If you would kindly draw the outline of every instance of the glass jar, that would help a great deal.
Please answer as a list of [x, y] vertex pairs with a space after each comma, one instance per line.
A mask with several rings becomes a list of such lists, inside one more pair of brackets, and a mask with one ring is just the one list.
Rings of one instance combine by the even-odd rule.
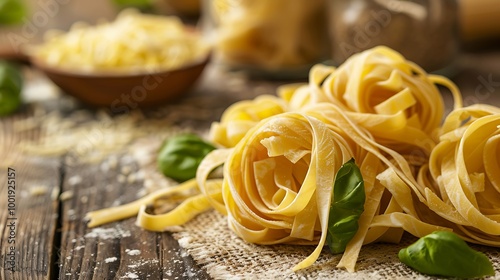
[[242, 69], [251, 74], [269, 77], [283, 78], [306, 77], [309, 70], [312, 65], [325, 59], [328, 54], [328, 39], [326, 15], [326, 0], [206, 0], [203, 7], [205, 20], [204, 24], [214, 47], [215, 60], [233, 69]]
[[329, 30], [331, 42], [331, 52], [332, 58], [336, 64], [340, 64], [353, 54], [380, 45], [385, 45], [401, 53], [407, 59], [416, 63], [429, 72], [438, 71], [444, 71], [451, 66], [459, 50], [458, 27], [458, 9], [457, 0], [329, 0]]

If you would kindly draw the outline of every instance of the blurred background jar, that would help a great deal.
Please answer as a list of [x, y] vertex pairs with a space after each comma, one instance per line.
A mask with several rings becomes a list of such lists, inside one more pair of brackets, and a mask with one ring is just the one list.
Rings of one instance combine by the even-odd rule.
[[385, 45], [398, 51], [409, 60], [416, 63], [429, 72], [439, 71], [444, 74], [449, 73], [459, 51], [458, 26], [458, 9], [457, 0], [329, 0], [329, 31], [332, 44], [331, 54], [335, 64], [340, 64], [353, 54], [378, 45]]
[[328, 41], [326, 11], [326, 0], [204, 0], [203, 5], [205, 31], [214, 48], [215, 61], [236, 70], [241, 69], [252, 75], [263, 76], [270, 78], [289, 78], [306, 77], [310, 67], [326, 58], [328, 54]]
[[178, 16], [182, 18], [187, 18], [192, 21], [197, 19], [201, 12], [201, 0], [162, 0], [160, 1], [155, 1], [156, 6], [165, 14], [170, 15], [174, 15]]

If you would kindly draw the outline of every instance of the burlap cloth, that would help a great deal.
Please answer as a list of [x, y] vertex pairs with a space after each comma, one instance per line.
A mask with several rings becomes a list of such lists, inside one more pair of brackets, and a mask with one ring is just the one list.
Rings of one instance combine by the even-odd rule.
[[[314, 246], [280, 245], [266, 246], [247, 243], [234, 234], [228, 227], [226, 217], [213, 210], [200, 215], [173, 234], [179, 243], [208, 274], [215, 279], [438, 279], [423, 275], [410, 269], [400, 262], [397, 255], [400, 249], [410, 244], [417, 239], [406, 234], [400, 244], [370, 244], [362, 247], [358, 260], [355, 273], [350, 273], [343, 269], [335, 268], [342, 255], [332, 255], [326, 246], [319, 258], [311, 267], [294, 273], [291, 268], [306, 257], [314, 250]], [[486, 279], [500, 279], [500, 253], [498, 248], [472, 245], [474, 249], [484, 252], [493, 261], [497, 276]]]

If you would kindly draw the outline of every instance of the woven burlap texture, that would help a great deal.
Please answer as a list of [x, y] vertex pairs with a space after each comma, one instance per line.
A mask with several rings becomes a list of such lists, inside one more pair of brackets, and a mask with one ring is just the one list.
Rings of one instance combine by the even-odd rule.
[[[410, 269], [400, 262], [397, 255], [400, 249], [410, 244], [417, 239], [405, 235], [401, 243], [397, 244], [388, 244], [376, 243], [363, 246], [359, 256], [355, 273], [349, 273], [345, 269], [335, 268], [342, 255], [332, 255], [326, 247], [314, 265], [301, 271], [293, 272], [291, 268], [306, 257], [314, 250], [314, 246], [280, 245], [266, 246], [247, 243], [232, 232], [228, 227], [226, 217], [213, 210], [200, 215], [173, 234], [179, 243], [208, 274], [214, 279], [372, 279], [438, 279], [423, 275]], [[500, 254], [498, 248], [492, 248], [481, 246], [472, 246], [476, 249], [486, 253], [494, 263], [498, 275], [500, 268]], [[500, 279], [499, 275], [486, 279]]]

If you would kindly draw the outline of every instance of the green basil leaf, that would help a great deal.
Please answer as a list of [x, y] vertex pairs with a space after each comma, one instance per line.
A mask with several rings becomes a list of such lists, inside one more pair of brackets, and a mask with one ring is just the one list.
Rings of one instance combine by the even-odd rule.
[[113, 3], [118, 7], [122, 9], [129, 8], [134, 8], [138, 9], [143, 12], [148, 12], [153, 10], [154, 8], [154, 4], [152, 0], [112, 0]]
[[364, 210], [365, 197], [364, 182], [361, 173], [353, 158], [347, 162], [343, 164], [336, 174], [333, 191], [328, 224], [327, 238], [326, 242], [333, 253], [340, 253], [344, 252], [347, 244], [354, 236], [359, 229], [358, 221], [360, 216]]
[[24, 1], [20, 0], [0, 0], [0, 25], [13, 25], [22, 23], [27, 14], [27, 9]]
[[457, 235], [451, 232], [445, 231], [437, 231], [421, 238], [411, 245], [406, 248], [400, 250], [398, 256], [400, 261], [419, 272], [430, 275], [464, 278], [472, 278], [495, 275], [495, 271], [491, 262], [487, 256], [469, 247], [466, 242]]
[[21, 105], [22, 101], [21, 96], [21, 92], [23, 83], [23, 79], [21, 71], [15, 65], [1, 60], [0, 65], [0, 116], [4, 116], [13, 113]]
[[205, 141], [195, 134], [183, 134], [167, 139], [161, 148], [157, 158], [158, 169], [166, 176], [181, 182], [194, 178], [196, 175], [196, 171], [203, 158], [210, 152], [216, 148]]

